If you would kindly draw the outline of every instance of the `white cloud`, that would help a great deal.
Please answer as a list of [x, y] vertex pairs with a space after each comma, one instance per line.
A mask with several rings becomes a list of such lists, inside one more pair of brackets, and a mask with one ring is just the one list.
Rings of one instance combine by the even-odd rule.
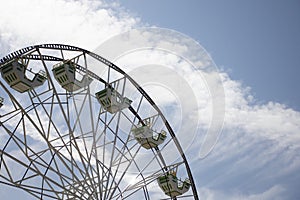
[[[201, 161], [197, 160], [193, 161], [193, 166], [200, 165], [200, 169], [196, 173], [201, 181], [202, 185], [202, 195], [207, 195], [207, 199], [295, 199], [299, 194], [297, 191], [297, 180], [299, 180], [300, 161], [300, 157], [298, 153], [300, 150], [300, 113], [279, 103], [271, 102], [264, 104], [257, 103], [251, 95], [251, 89], [245, 88], [237, 81], [232, 80], [227, 74], [222, 73], [222, 77], [223, 81], [226, 99], [226, 105], [225, 120], [223, 132], [219, 140], [212, 153], [205, 159]], [[217, 188], [207, 192], [211, 188]]]
[[232, 192], [231, 194], [225, 193], [221, 191], [209, 189], [203, 188], [205, 189], [200, 189], [201, 194], [202, 194], [201, 198], [208, 200], [226, 199], [235, 200], [278, 200], [285, 199], [284, 192], [286, 189], [280, 185], [276, 185], [261, 193], [251, 194], [246, 195], [244, 194], [240, 194], [237, 192]]
[[3, 9], [0, 13], [0, 36], [1, 46], [5, 46], [10, 49], [1, 49], [1, 54], [6, 54], [7, 50], [11, 51], [34, 44], [45, 43], [55, 43], [70, 44], [84, 48], [91, 49], [95, 48], [102, 41], [114, 35], [127, 30], [136, 24], [139, 20], [131, 17], [127, 14], [123, 12], [116, 14], [113, 9], [118, 7], [118, 5], [109, 4], [110, 8], [101, 1], [92, 0], [92, 1], [85, 0], [79, 1], [57, 0], [13, 0], [0, 2]]
[[254, 101], [248, 88], [243, 88], [239, 82], [230, 79], [227, 74], [223, 74], [223, 81], [225, 89], [226, 101], [226, 111], [225, 128], [240, 128], [259, 137], [277, 141], [281, 147], [291, 146], [299, 148], [300, 146], [300, 136], [299, 132], [300, 128], [300, 113], [279, 103], [273, 102], [269, 102], [266, 104], [259, 104]]

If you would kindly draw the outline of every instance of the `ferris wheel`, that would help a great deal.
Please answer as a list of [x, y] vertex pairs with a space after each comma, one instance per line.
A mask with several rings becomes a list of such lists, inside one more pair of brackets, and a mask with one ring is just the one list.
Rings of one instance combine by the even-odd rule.
[[158, 107], [142, 87], [120, 68], [106, 59], [92, 52], [73, 46], [58, 44], [44, 44], [24, 48], [10, 54], [0, 60], [1, 81], [0, 86], [0, 183], [21, 189], [27, 192], [37, 199], [152, 199], [198, 199], [196, 187], [188, 162], [171, 126]]

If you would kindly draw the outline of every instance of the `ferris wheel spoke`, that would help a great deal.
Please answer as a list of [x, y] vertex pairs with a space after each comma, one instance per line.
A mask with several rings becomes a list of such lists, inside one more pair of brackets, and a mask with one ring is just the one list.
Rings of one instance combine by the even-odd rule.
[[87, 175], [90, 181], [94, 183], [94, 185], [96, 185], [94, 172], [93, 172], [92, 168], [93, 170], [92, 164], [93, 148], [90, 148], [90, 150], [87, 149], [87, 145], [88, 146], [85, 139], [84, 134], [89, 135], [89, 133], [94, 133], [94, 126], [92, 117], [90, 120], [88, 120], [84, 119], [85, 126], [87, 121], [90, 121], [92, 130], [90, 130], [87, 134], [83, 129], [82, 124], [82, 120], [80, 117], [82, 112], [85, 108], [84, 107], [84, 103], [88, 100], [89, 100], [89, 113], [92, 113], [91, 101], [88, 98], [89, 94], [89, 92], [85, 94], [81, 107], [79, 109], [77, 106], [75, 99], [73, 99], [74, 108], [76, 116], [75, 122], [73, 126], [73, 131], [74, 133], [77, 126], [79, 127], [79, 131], [81, 134], [82, 139], [83, 143], [83, 147], [86, 155], [85, 156], [86, 161], [87, 163], [86, 170], [90, 172], [91, 174], [91, 176], [88, 172]]
[[[125, 175], [127, 170], [130, 166], [133, 161], [134, 161], [135, 157], [139, 151], [140, 150], [140, 146], [135, 153], [135, 155], [128, 158], [127, 157], [125, 153], [126, 148], [127, 150], [127, 151], [130, 155], [131, 149], [128, 149], [127, 143], [124, 142], [118, 135], [114, 133], [111, 127], [107, 126], [107, 130], [108, 129], [115, 134], [114, 139], [115, 142], [118, 138], [118, 142], [119, 140], [122, 144], [123, 143], [122, 149], [120, 149], [115, 145], [114, 144], [113, 151], [115, 152], [119, 152], [115, 157], [115, 159], [112, 158], [115, 156], [111, 156], [111, 162], [110, 166], [115, 168], [115, 174], [113, 175], [113, 179], [116, 179], [117, 175], [118, 170], [119, 172], [119, 167], [123, 164], [127, 162], [127, 167], [124, 169], [123, 167], [124, 173], [118, 178], [119, 180], [120, 181], [116, 184], [120, 184], [124, 175]], [[110, 198], [112, 198], [113, 194], [114, 194], [115, 190], [113, 190], [110, 195], [111, 195]], [[110, 189], [106, 191], [111, 191], [111, 189], [113, 186], [112, 182], [109, 188], [111, 188]], [[125, 158], [125, 161], [123, 161], [124, 159], [122, 158]], [[135, 145], [132, 147], [133, 148]], [[117, 162], [118, 161], [120, 162]], [[116, 164], [113, 164], [114, 163]]]
[[[135, 153], [136, 154], [132, 155], [131, 154], [129, 150], [129, 154], [131, 155], [131, 160], [130, 161], [125, 169], [122, 174], [120, 178], [119, 179], [119, 183], [120, 183], [125, 175], [126, 175], [127, 171], [131, 165], [133, 163], [134, 163], [136, 168], [138, 171], [138, 175], [136, 177], [140, 176], [142, 179], [141, 183], [142, 182], [144, 183], [146, 182], [146, 178], [144, 176], [142, 172], [144, 171], [142, 170], [140, 170], [138, 165], [135, 160], [136, 157], [141, 148], [141, 146], [139, 146], [139, 147]], [[147, 188], [144, 184], [141, 188], [141, 185], [138, 190], [137, 188], [137, 191], [142, 189], [145, 190], [145, 187], [147, 191]], [[124, 192], [129, 190], [127, 189], [132, 185], [130, 184], [124, 189]], [[113, 194], [109, 197], [112, 198], [114, 193], [111, 193]], [[133, 193], [129, 195], [129, 196], [133, 194]]]
[[[12, 161], [13, 161], [21, 167], [27, 169], [26, 172], [29, 171], [32, 173], [30, 174], [35, 173], [29, 177], [27, 177], [27, 180], [21, 180], [23, 181], [27, 181], [30, 179], [34, 178], [38, 176], [42, 177], [48, 181], [51, 182], [51, 185], [54, 185], [60, 188], [62, 188], [56, 181], [48, 177], [44, 177], [42, 173], [40, 171], [38, 167], [32, 162], [32, 164], [28, 165], [25, 163], [18, 160], [9, 154], [8, 154], [5, 152], [1, 151], [2, 154], [6, 156], [6, 157]], [[21, 185], [20, 181], [16, 180], [10, 175], [10, 182], [11, 182], [15, 184], [15, 186], [18, 186], [20, 183]], [[26, 184], [22, 182], [22, 188], [26, 190], [27, 188], [32, 186], [31, 184], [26, 186]], [[6, 165], [7, 173], [11, 174], [10, 173], [8, 167]], [[44, 188], [38, 187], [34, 187], [37, 189], [42, 189]], [[25, 175], [26, 177], [26, 174]]]
[[[110, 153], [111, 155], [110, 154], [110, 159], [108, 167], [111, 172], [111, 170], [113, 162], [114, 155], [115, 153], [116, 141], [118, 137], [117, 137], [119, 130], [119, 126], [116, 126], [114, 132], [113, 130], [114, 135], [113, 142], [113, 147]], [[119, 124], [120, 118], [121, 113], [119, 111], [117, 118], [117, 124]], [[107, 181], [106, 184], [106, 188], [109, 188], [109, 181], [111, 177], [109, 176]], [[107, 189], [104, 193], [104, 197], [107, 197], [107, 193], [109, 190]], [[111, 185], [112, 187], [112, 184]]]
[[[72, 152], [73, 146], [75, 150], [77, 155], [79, 155], [80, 159], [81, 159], [81, 163], [82, 163], [85, 169], [86, 170], [87, 170], [87, 166], [83, 163], [87, 163], [85, 159], [84, 161], [84, 157], [81, 153], [78, 147], [76, 140], [77, 139], [73, 137], [75, 136], [73, 135], [70, 130], [69, 137], [70, 137], [69, 140], [73, 142], [71, 142], [70, 148], [65, 148], [72, 157], [73, 153]], [[67, 147], [67, 146], [62, 136], [59, 131], [57, 131], [58, 137], [63, 144]], [[76, 167], [79, 168], [76, 162], [71, 162], [71, 164], [72, 168]], [[83, 172], [81, 172], [82, 176], [83, 177], [85, 177], [89, 175]], [[67, 122], [67, 125], [70, 129], [70, 126]], [[77, 181], [79, 181], [78, 179]]]
[[[76, 162], [74, 166], [74, 164], [74, 162], [70, 161], [69, 161], [71, 164], [73, 168], [75, 166], [76, 167], [79, 169], [80, 169], [78, 165], [76, 165]], [[60, 139], [63, 141], [64, 145], [64, 146], [68, 146], [64, 141], [60, 135]], [[55, 147], [51, 145], [48, 147], [51, 149], [55, 149]], [[69, 160], [65, 157], [64, 159], [62, 158], [61, 157], [62, 162], [64, 160]], [[86, 177], [85, 176], [83, 172], [82, 173], [81, 171], [82, 177]], [[67, 168], [68, 168], [66, 162], [63, 162]], [[72, 169], [69, 169], [70, 172], [74, 170], [75, 169], [70, 170]], [[77, 180], [78, 181], [79, 181], [78, 177]], [[40, 132], [42, 132], [41, 130]], [[71, 144], [70, 146], [72, 146]], [[61, 156], [63, 157], [65, 156]], [[71, 143], [72, 145], [72, 142]]]
[[[131, 158], [127, 164], [128, 165], [124, 168], [126, 169], [123, 169], [123, 173], [121, 174], [119, 178], [118, 185], [120, 184], [127, 172], [132, 163], [136, 162], [134, 161], [139, 152], [141, 147], [139, 147], [132, 156], [130, 152], [129, 154], [131, 155]], [[117, 171], [116, 169], [115, 174], [114, 176], [118, 175], [117, 174], [117, 172], [121, 163], [120, 162], [118, 166], [117, 167]], [[110, 198], [112, 198], [115, 192], [115, 190], [113, 190], [110, 196]]]

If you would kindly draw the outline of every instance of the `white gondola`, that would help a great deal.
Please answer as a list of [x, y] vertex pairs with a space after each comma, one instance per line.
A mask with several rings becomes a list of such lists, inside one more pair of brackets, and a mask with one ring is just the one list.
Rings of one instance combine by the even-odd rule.
[[0, 97], [0, 108], [3, 106], [4, 98]]
[[154, 148], [161, 144], [165, 141], [167, 135], [165, 131], [162, 130], [159, 134], [154, 134], [154, 132], [151, 128], [151, 122], [150, 124], [151, 119], [150, 118], [146, 118], [148, 119], [143, 120], [144, 125], [141, 123], [139, 123], [136, 127], [132, 128], [132, 132], [134, 136], [134, 137], [144, 148], [149, 149]]
[[171, 171], [157, 178], [158, 183], [160, 187], [164, 192], [167, 195], [173, 198], [181, 195], [187, 192], [189, 189], [191, 185], [189, 179], [184, 180], [186, 181], [181, 181], [181, 180], [177, 178], [176, 173], [177, 172]]
[[17, 61], [14, 61], [6, 65], [1, 68], [1, 72], [2, 76], [4, 79], [12, 88], [21, 93], [28, 91], [39, 86], [43, 85], [47, 78], [45, 72], [41, 70], [40, 72], [35, 74], [34, 78], [31, 80], [27, 78], [25, 74], [27, 66]]
[[107, 88], [105, 89], [100, 91], [95, 94], [97, 99], [104, 109], [105, 110], [112, 114], [117, 112], [121, 110], [129, 107], [132, 102], [132, 100], [131, 100], [126, 97], [124, 97], [118, 92], [115, 89], [111, 88]]
[[68, 62], [57, 63], [59, 64], [54, 65], [52, 71], [54, 75], [55, 78], [61, 86], [65, 89], [70, 92], [76, 91], [87, 86], [92, 82], [92, 78], [87, 75], [83, 75], [83, 76], [81, 80], [77, 80], [75, 74], [76, 76], [76, 69], [75, 64], [70, 61], [66, 61]]

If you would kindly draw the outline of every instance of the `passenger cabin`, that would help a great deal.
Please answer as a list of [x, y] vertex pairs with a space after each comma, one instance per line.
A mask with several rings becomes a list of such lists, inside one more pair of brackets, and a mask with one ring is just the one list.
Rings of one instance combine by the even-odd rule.
[[154, 134], [153, 130], [151, 129], [151, 125], [149, 122], [149, 120], [143, 120], [144, 124], [144, 125], [141, 123], [138, 124], [137, 127], [132, 128], [132, 132], [134, 136], [134, 137], [145, 149], [149, 149], [154, 148], [161, 144], [165, 141], [167, 135], [165, 131], [162, 130], [159, 134]]
[[84, 87], [89, 85], [92, 81], [92, 78], [87, 75], [83, 75], [82, 79], [81, 80], [77, 80], [76, 77], [76, 70], [75, 63], [71, 62], [72, 61], [68, 61], [64, 63], [59, 63], [53, 66], [52, 72], [53, 72], [55, 78], [61, 86], [69, 92], [77, 91], [78, 90]]
[[191, 185], [189, 179], [184, 180], [186, 181], [182, 181], [176, 177], [176, 172], [171, 171], [159, 177], [158, 178], [157, 180], [160, 187], [164, 192], [164, 193], [172, 198], [179, 196], [187, 192], [189, 189]]
[[4, 98], [0, 97], [0, 108], [3, 106]]
[[44, 71], [40, 71], [40, 72], [35, 74], [33, 79], [31, 80], [27, 78], [25, 74], [27, 66], [17, 61], [14, 61], [6, 65], [1, 68], [1, 72], [2, 76], [6, 82], [10, 85], [10, 87], [21, 93], [28, 91], [39, 86], [43, 85], [46, 80], [47, 79], [46, 74]]
[[107, 88], [105, 89], [100, 91], [95, 94], [97, 99], [101, 105], [104, 109], [105, 110], [112, 114], [117, 112], [121, 110], [129, 107], [132, 102], [132, 100], [131, 100], [126, 97], [124, 97], [114, 89], [112, 88]]

